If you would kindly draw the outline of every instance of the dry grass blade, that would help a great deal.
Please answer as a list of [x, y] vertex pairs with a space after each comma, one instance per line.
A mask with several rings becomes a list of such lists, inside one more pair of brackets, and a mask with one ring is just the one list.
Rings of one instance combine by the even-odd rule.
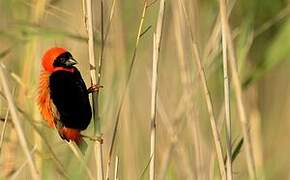
[[4, 72], [2, 65], [1, 63], [0, 66], [0, 78], [4, 93], [7, 99], [8, 105], [10, 112], [13, 124], [14, 124], [16, 132], [19, 138], [21, 147], [22, 147], [24, 152], [28, 159], [29, 164], [31, 173], [32, 174], [32, 178], [36, 180], [40, 178], [36, 168], [29, 150], [27, 142], [22, 128], [20, 122], [14, 102], [10, 91], [8, 85]]
[[157, 111], [159, 114], [161, 122], [165, 125], [163, 126], [167, 126], [167, 132], [171, 139], [171, 140], [170, 144], [168, 148], [166, 148], [166, 151], [161, 154], [163, 154], [163, 158], [161, 160], [159, 168], [160, 168], [159, 172], [158, 179], [165, 179], [165, 177], [173, 151], [178, 140], [177, 134], [174, 129], [173, 122], [172, 124], [166, 112], [163, 104], [161, 101], [159, 96], [157, 94], [158, 111]]
[[227, 146], [226, 151], [227, 157], [228, 157], [226, 162], [227, 172], [227, 178], [228, 180], [232, 180], [232, 159], [231, 151], [232, 153], [231, 140], [231, 115], [230, 110], [231, 112], [230, 105], [230, 90], [228, 72], [228, 67], [227, 46], [227, 36], [225, 28], [225, 23], [227, 20], [227, 15], [225, 1], [223, 0], [219, 0], [220, 8], [221, 27], [222, 35], [222, 45], [223, 65], [224, 83], [224, 87], [225, 111], [225, 115], [226, 121], [225, 125], [226, 129], [226, 142]]
[[[219, 42], [220, 42], [221, 26], [221, 21], [220, 14], [218, 14], [216, 21], [216, 22], [209, 38], [208, 39], [208, 44], [207, 42], [205, 49], [204, 47], [203, 59], [213, 59], [211, 55], [213, 52], [211, 51], [218, 51], [217, 47]], [[230, 16], [231, 13], [237, 0], [233, 0], [231, 1], [230, 1], [228, 6], [227, 16]]]
[[198, 73], [202, 84], [203, 90], [206, 100], [207, 108], [210, 118], [211, 127], [212, 133], [214, 139], [214, 143], [218, 161], [221, 178], [224, 180], [226, 179], [225, 165], [223, 161], [222, 142], [221, 144], [220, 134], [219, 134], [213, 109], [213, 105], [211, 97], [209, 90], [207, 81], [204, 69], [200, 57], [197, 46], [194, 39], [193, 40], [193, 35], [192, 30], [189, 24], [189, 20], [187, 12], [182, 1], [180, 0], [179, 1], [181, 6], [183, 10], [185, 18], [186, 18], [187, 25], [190, 31], [194, 58], [196, 62], [198, 69]]
[[148, 161], [143, 169], [139, 179], [144, 179], [145, 174], [149, 167], [150, 167], [150, 163], [152, 159], [152, 157], [151, 155]]
[[8, 109], [5, 116], [4, 123], [1, 134], [0, 143], [0, 155], [1, 153], [4, 140], [4, 138], [7, 126], [9, 113], [9, 109]]
[[[4, 120], [4, 124], [2, 130], [0, 140], [0, 155], [2, 151], [3, 141], [4, 143], [4, 137], [6, 132], [8, 121], [9, 113], [9, 109], [7, 109]], [[13, 95], [15, 91], [15, 88], [12, 93]]]
[[115, 163], [115, 167], [114, 176], [114, 180], [117, 180], [118, 179], [118, 175], [119, 163], [119, 158], [120, 157], [116, 156]]
[[116, 0], [113, 0], [110, 12], [110, 15], [108, 25], [104, 39], [104, 47], [107, 41], [109, 32], [110, 32], [112, 21], [115, 11]]
[[[90, 65], [91, 83], [92, 85], [96, 85], [100, 80], [101, 67], [102, 63], [103, 62], [99, 62], [98, 80], [97, 81], [96, 74], [95, 56], [94, 49], [94, 44], [93, 23], [93, 19], [92, 4], [92, 0], [87, 0], [85, 4], [86, 4], [87, 20], [87, 29], [89, 38], [88, 42], [89, 56]], [[93, 107], [94, 127], [94, 135], [100, 136], [101, 134], [100, 130], [101, 132], [99, 113], [98, 95], [98, 91], [92, 94], [93, 103]], [[98, 180], [102, 180], [104, 178], [103, 171], [103, 163], [102, 146], [101, 142], [97, 141], [95, 143], [95, 156], [97, 163]], [[102, 45], [103, 43], [103, 35], [102, 37]]]
[[158, 179], [165, 179], [166, 174], [171, 158], [172, 160], [174, 150], [179, 150], [177, 151], [182, 157], [181, 164], [187, 173], [188, 180], [189, 179], [193, 179], [193, 177], [195, 177], [190, 165], [188, 162], [183, 160], [188, 160], [188, 157], [183, 153], [179, 153], [181, 150], [181, 152], [188, 148], [187, 146], [179, 142], [179, 139], [181, 134], [184, 129], [184, 125], [186, 124], [186, 119], [178, 121], [179, 117], [175, 118], [174, 123], [170, 122], [170, 121], [162, 103], [158, 97], [158, 112], [160, 116], [160, 119], [164, 126], [167, 126], [167, 133], [170, 138], [170, 142], [169, 146], [163, 154], [163, 157], [161, 161], [159, 166], [160, 168], [159, 172]]
[[[104, 50], [105, 46], [104, 47], [105, 42], [104, 27], [104, 5], [103, 0], [101, 0], [101, 49], [99, 61], [98, 66], [97, 83], [98, 84], [100, 84], [101, 78], [102, 69], [103, 63]], [[95, 93], [98, 94], [98, 92]]]
[[[192, 134], [190, 131], [189, 135], [193, 138], [192, 140], [194, 143], [194, 155], [195, 159], [194, 163], [194, 170], [192, 170], [192, 165], [188, 163], [189, 156], [183, 155], [180, 153], [183, 157], [182, 159], [186, 160], [183, 166], [186, 167], [186, 179], [203, 179], [205, 175], [205, 171], [203, 170], [206, 166], [205, 165], [205, 158], [204, 154], [206, 153], [202, 142], [204, 141], [203, 136], [200, 132], [200, 127], [199, 121], [201, 120], [198, 116], [195, 110], [196, 110], [198, 106], [196, 106], [195, 101], [193, 101], [196, 90], [192, 88], [197, 84], [195, 72], [191, 71], [190, 65], [190, 61], [186, 57], [186, 48], [185, 43], [186, 39], [183, 34], [187, 32], [185, 28], [183, 28], [185, 22], [182, 16], [182, 11], [179, 7], [177, 12], [175, 11], [173, 16], [174, 26], [175, 32], [176, 46], [178, 57], [178, 63], [180, 67], [180, 76], [183, 89], [182, 96], [179, 106], [183, 107], [184, 114], [179, 114], [178, 118], [185, 116], [185, 118], [188, 122], [192, 128]], [[195, 24], [198, 24], [197, 15], [198, 14], [194, 13], [192, 22]], [[180, 143], [177, 149], [184, 148], [184, 144]], [[193, 1], [194, 7], [197, 7], [197, 1], [195, 0]], [[186, 150], [180, 150], [177, 152], [186, 152]], [[196, 33], [198, 33], [198, 29], [195, 27]], [[194, 11], [198, 10], [195, 8]], [[176, 127], [175, 125], [172, 127]], [[194, 79], [193, 81], [192, 76]]]
[[198, 51], [197, 47], [195, 43], [193, 43], [193, 48], [195, 59], [197, 63], [198, 67], [198, 72], [202, 83], [205, 96], [207, 105], [208, 112], [210, 117], [210, 121], [212, 130], [212, 133], [214, 138], [214, 142], [218, 160], [220, 173], [222, 178], [222, 179], [226, 179], [225, 165], [223, 161], [222, 144], [220, 139], [220, 135], [218, 131], [218, 130], [214, 113], [213, 108], [212, 100], [209, 92], [206, 78], [204, 70], [200, 60]]
[[[16, 109], [24, 116], [24, 120], [25, 120], [31, 125], [38, 136], [40, 136], [43, 142], [47, 147], [52, 156], [52, 158], [58, 167], [59, 168], [58, 170], [64, 178], [68, 179], [68, 175], [65, 171], [65, 169], [61, 162], [58, 158], [56, 154], [54, 153], [53, 149], [49, 143], [49, 142], [45, 136], [43, 134], [41, 130], [37, 127], [35, 123], [39, 123], [39, 121], [36, 121], [35, 118], [29, 117], [31, 116], [18, 106], [16, 104]], [[2, 68], [4, 68], [8, 75], [15, 80], [15, 82], [19, 83], [22, 87], [22, 85], [23, 84], [20, 78], [13, 72], [8, 70], [4, 64], [2, 64]], [[5, 96], [1, 91], [0, 94], [0, 95], [7, 100]], [[32, 94], [31, 92], [27, 94]], [[19, 78], [14, 78], [17, 77]]]
[[126, 80], [126, 84], [125, 89], [121, 97], [120, 101], [120, 105], [119, 105], [116, 117], [116, 120], [114, 124], [114, 128], [111, 142], [109, 150], [109, 155], [107, 163], [107, 167], [110, 167], [110, 163], [111, 165], [113, 151], [116, 138], [118, 127], [120, 119], [121, 112], [124, 104], [130, 82], [131, 77], [133, 70], [133, 69], [135, 62], [137, 51], [139, 43], [140, 37], [142, 30], [145, 16], [147, 8], [148, 2], [149, 1], [145, 0], [144, 3], [143, 9], [139, 26], [134, 50], [131, 63], [129, 68], [129, 72]]
[[[61, 174], [65, 179], [69, 179], [68, 176], [67, 172], [66, 172], [64, 167], [61, 162], [58, 158], [56, 154], [54, 153], [53, 149], [49, 143], [48, 139], [44, 136], [41, 130], [39, 129], [38, 128], [35, 123], [37, 122], [37, 121], [30, 117], [24, 110], [17, 106], [16, 105], [16, 109], [23, 115], [25, 121], [26, 121], [32, 126], [34, 131], [40, 136], [43, 141], [43, 142], [47, 147], [49, 151], [51, 154], [52, 158], [59, 169], [58, 170]], [[1, 96], [7, 100], [4, 94], [0, 91], [0, 96]]]
[[245, 143], [246, 161], [247, 159], [248, 172], [251, 180], [252, 179], [256, 179], [256, 174], [255, 169], [254, 160], [252, 152], [252, 148], [249, 131], [249, 127], [247, 118], [244, 105], [242, 94], [242, 90], [241, 83], [238, 72], [236, 63], [236, 59], [234, 51], [234, 48], [232, 40], [230, 28], [227, 20], [224, 22], [225, 30], [227, 35], [227, 39], [229, 56], [229, 62], [232, 74], [232, 79], [234, 87], [234, 89], [237, 101], [238, 114], [241, 122], [242, 130], [244, 138]]
[[254, 38], [258, 37], [260, 35], [264, 32], [271, 28], [274, 25], [278, 22], [280, 21], [284, 18], [288, 16], [289, 16], [290, 9], [290, 5], [286, 5], [288, 6], [284, 8], [286, 9], [281, 10], [277, 15], [277, 16], [274, 17], [260, 26], [259, 27], [255, 32], [254, 34]]
[[241, 149], [243, 145], [243, 140], [244, 142], [243, 138], [241, 138], [236, 146], [233, 151], [232, 156], [232, 161], [236, 161], [235, 160], [240, 153]]
[[58, 166], [59, 170], [58, 170], [65, 179], [69, 179], [68, 176], [67, 172], [65, 170], [64, 166], [58, 158], [54, 151], [53, 152], [53, 147], [49, 144], [49, 140], [44, 136], [42, 132], [42, 131], [33, 123], [37, 121], [35, 120], [31, 120], [32, 118], [25, 112], [20, 108], [18, 106], [17, 109], [24, 117], [24, 121], [25, 120], [32, 126], [34, 130], [41, 138], [43, 142], [47, 147], [49, 151], [51, 154], [52, 158], [57, 166]]
[[2, 66], [5, 70], [7, 73], [8, 71], [8, 74], [22, 87], [26, 92], [26, 90], [28, 91], [29, 89], [21, 79], [21, 77], [19, 77], [16, 73], [12, 71], [7, 68], [6, 67], [3, 63]]

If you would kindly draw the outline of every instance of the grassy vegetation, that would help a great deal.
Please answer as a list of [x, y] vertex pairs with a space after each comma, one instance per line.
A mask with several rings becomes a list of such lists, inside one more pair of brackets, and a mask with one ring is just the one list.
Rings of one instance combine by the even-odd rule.
[[[168, 180], [189, 179], [289, 179], [290, 160], [288, 156], [290, 149], [289, 136], [290, 81], [289, 76], [290, 38], [289, 1], [283, 0], [228, 1], [224, 0], [124, 0], [120, 1], [116, 0], [0, 0], [0, 179], [164, 179]], [[87, 85], [98, 83], [105, 87], [93, 95], [94, 119], [84, 134], [91, 137], [100, 136], [104, 139], [103, 144], [88, 139], [88, 148], [84, 156], [74, 144], [62, 141], [56, 130], [50, 129], [39, 113], [36, 101], [42, 54], [49, 48], [55, 46], [66, 47], [79, 62], [78, 66]]]

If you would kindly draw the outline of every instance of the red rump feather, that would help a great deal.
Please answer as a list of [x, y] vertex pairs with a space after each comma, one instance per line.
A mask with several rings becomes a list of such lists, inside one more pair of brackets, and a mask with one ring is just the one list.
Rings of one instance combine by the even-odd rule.
[[80, 144], [82, 142], [81, 133], [80, 135], [80, 130], [69, 128], [64, 127], [59, 130], [61, 132], [59, 133], [63, 135], [65, 139], [69, 139], [74, 141], [78, 144]]

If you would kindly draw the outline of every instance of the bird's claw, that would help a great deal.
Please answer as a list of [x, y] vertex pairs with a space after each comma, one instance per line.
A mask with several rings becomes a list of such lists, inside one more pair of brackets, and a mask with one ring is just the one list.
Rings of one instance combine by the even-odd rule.
[[98, 84], [94, 84], [96, 85], [92, 85], [89, 89], [88, 87], [88, 92], [89, 94], [95, 92], [99, 91], [100, 88], [103, 88], [103, 86]]
[[81, 136], [85, 138], [87, 138], [92, 141], [97, 141], [101, 144], [103, 144], [103, 140], [104, 141], [101, 134], [101, 136], [99, 136], [93, 137], [85, 135], [82, 134]]

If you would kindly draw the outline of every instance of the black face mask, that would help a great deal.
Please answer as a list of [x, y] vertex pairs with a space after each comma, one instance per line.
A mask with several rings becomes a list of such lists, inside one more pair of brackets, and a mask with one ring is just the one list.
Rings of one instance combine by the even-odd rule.
[[77, 64], [77, 61], [74, 59], [73, 59], [72, 55], [68, 52], [66, 52], [62, 54], [57, 57], [53, 64], [54, 67], [60, 67], [69, 68], [73, 67], [73, 65]]

